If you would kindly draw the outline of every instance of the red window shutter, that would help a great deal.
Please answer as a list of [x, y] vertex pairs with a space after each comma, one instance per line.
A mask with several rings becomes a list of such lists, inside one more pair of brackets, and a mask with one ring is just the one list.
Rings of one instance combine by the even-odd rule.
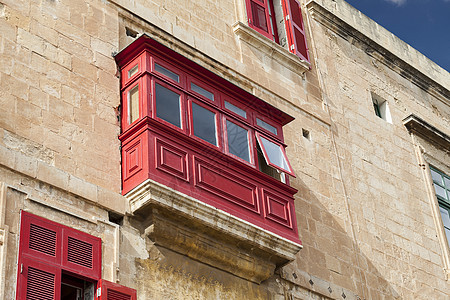
[[297, 0], [283, 0], [283, 9], [285, 17], [286, 31], [288, 40], [289, 50], [304, 60], [309, 61], [309, 56], [304, 27], [301, 10], [300, 2]]
[[272, 39], [269, 15], [268, 2], [270, 0], [246, 0], [248, 18], [250, 27], [267, 37], [267, 38]]
[[62, 265], [63, 269], [72, 271], [77, 274], [85, 276], [97, 280], [101, 278], [101, 239], [74, 229], [64, 227], [63, 230], [63, 251]]
[[97, 296], [97, 300], [137, 300], [137, 294], [135, 289], [129, 288], [116, 283], [111, 282], [101, 279], [98, 284]]
[[20, 251], [19, 249], [20, 255], [23, 255], [51, 263], [56, 264], [61, 264], [61, 228], [58, 224], [26, 212], [22, 211], [21, 228]]
[[61, 268], [54, 266], [29, 258], [22, 258], [19, 264], [19, 270], [16, 300], [55, 300], [60, 299], [61, 281]]

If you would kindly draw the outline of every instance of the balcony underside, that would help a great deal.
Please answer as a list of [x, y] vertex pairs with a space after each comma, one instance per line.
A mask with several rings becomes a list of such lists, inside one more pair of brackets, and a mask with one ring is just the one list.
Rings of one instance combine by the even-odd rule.
[[258, 283], [272, 276], [276, 268], [284, 265], [294, 259], [297, 252], [301, 249], [301, 245], [279, 236], [216, 208], [152, 180], [148, 179], [127, 194], [126, 196], [130, 202], [132, 213], [137, 217], [147, 220], [149, 225], [145, 232], [155, 244], [172, 250], [245, 279]]

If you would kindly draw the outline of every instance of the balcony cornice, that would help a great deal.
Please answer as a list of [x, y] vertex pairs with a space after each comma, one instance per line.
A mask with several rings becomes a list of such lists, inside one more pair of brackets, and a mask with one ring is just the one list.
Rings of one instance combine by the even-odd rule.
[[[152, 214], [153, 223], [147, 231], [149, 236], [153, 239], [155, 243], [222, 269], [235, 275], [258, 283], [272, 276], [275, 268], [280, 267], [295, 259], [295, 255], [302, 247], [301, 245], [263, 229], [214, 207], [152, 180], [148, 179], [124, 196], [130, 201], [131, 211], [137, 216], [141, 215], [145, 218]], [[207, 238], [209, 250], [192, 246]], [[184, 236], [189, 236], [189, 242], [183, 241], [178, 242], [180, 234]], [[189, 232], [189, 234], [184, 234], [178, 230]], [[165, 217], [158, 217], [161, 213]], [[200, 231], [194, 228], [203, 228]], [[172, 222], [175, 226], [171, 226]]]

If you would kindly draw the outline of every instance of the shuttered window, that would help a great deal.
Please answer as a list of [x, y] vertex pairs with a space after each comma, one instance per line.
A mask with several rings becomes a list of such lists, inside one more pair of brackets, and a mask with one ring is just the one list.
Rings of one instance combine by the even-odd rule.
[[299, 0], [282, 0], [286, 27], [286, 32], [288, 41], [289, 51], [295, 54], [304, 60], [309, 61], [309, 57], [304, 27], [301, 10], [301, 6]]
[[268, 38], [278, 43], [278, 38], [275, 18], [273, 12], [274, 11], [273, 7], [272, 0], [246, 0], [247, 13], [249, 26], [258, 32], [262, 34]]
[[85, 233], [34, 215], [27, 212], [22, 211], [21, 216], [21, 224], [19, 254], [19, 260], [17, 294], [17, 299], [56, 300], [60, 299], [61, 281], [62, 270], [70, 272], [95, 281], [101, 279], [101, 239]]
[[111, 282], [101, 279], [98, 285], [97, 294], [98, 300], [136, 300], [137, 298], [136, 290]]
[[61, 270], [59, 267], [48, 264], [32, 258], [22, 257], [20, 261], [18, 279], [17, 299], [36, 300], [49, 300], [60, 299]]
[[[285, 28], [289, 51], [300, 57], [303, 60], [309, 61], [309, 56], [303, 20], [301, 10], [301, 6], [299, 0], [281, 0], [283, 16], [278, 16], [279, 19], [284, 18]], [[246, 0], [248, 23], [250, 27], [272, 40], [278, 43], [278, 32], [274, 6], [272, 0]]]

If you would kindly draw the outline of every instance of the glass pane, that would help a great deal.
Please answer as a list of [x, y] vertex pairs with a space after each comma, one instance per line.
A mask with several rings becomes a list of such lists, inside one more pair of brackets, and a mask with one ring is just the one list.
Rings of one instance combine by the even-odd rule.
[[445, 189], [435, 183], [434, 185], [436, 193], [436, 194], [446, 200], [448, 199], [446, 195], [446, 193]]
[[447, 239], [447, 241], [450, 247], [450, 229], [446, 228], [445, 227], [445, 232]]
[[450, 190], [450, 179], [444, 176], [444, 180], [446, 189], [449, 190]]
[[139, 69], [138, 65], [135, 66], [128, 71], [128, 78], [130, 78], [136, 74], [138, 73]]
[[271, 132], [276, 135], [277, 135], [277, 128], [273, 126], [258, 118], [257, 119], [257, 125]]
[[225, 108], [231, 111], [244, 118], [246, 118], [246, 111], [226, 101], [225, 102]]
[[156, 116], [180, 128], [181, 128], [181, 123], [180, 100], [180, 95], [156, 83], [155, 88]]
[[171, 79], [177, 82], [179, 82], [179, 76], [175, 73], [167, 69], [156, 63], [155, 64], [155, 71], [170, 78]]
[[290, 169], [286, 159], [280, 146], [268, 140], [261, 136], [260, 138], [269, 160], [268, 164], [271, 164], [270, 163], [275, 165], [281, 169], [288, 171], [290, 171]]
[[228, 148], [230, 153], [247, 161], [250, 162], [249, 150], [248, 131], [245, 129], [227, 120], [226, 124], [227, 128]]
[[214, 145], [217, 145], [216, 140], [216, 128], [215, 113], [212, 112], [200, 106], [195, 103], [192, 103], [193, 121], [193, 125], [194, 135]]
[[265, 160], [264, 154], [263, 154], [261, 149], [259, 145], [257, 145], [257, 146], [258, 166], [260, 171], [276, 179], [281, 181], [281, 179], [282, 177], [280, 172], [276, 169], [268, 165], [267, 164]]
[[130, 124], [139, 119], [139, 85], [137, 85], [129, 91], [128, 95], [129, 115], [129, 120], [128, 118], [129, 124]]
[[213, 101], [214, 101], [214, 94], [193, 83], [191, 83], [191, 89], [195, 92]]
[[442, 219], [444, 226], [450, 229], [450, 218], [449, 211], [442, 207], [440, 207], [440, 211]]
[[430, 169], [433, 181], [441, 185], [442, 185], [442, 178], [441, 174], [440, 174], [434, 170], [432, 169]]

